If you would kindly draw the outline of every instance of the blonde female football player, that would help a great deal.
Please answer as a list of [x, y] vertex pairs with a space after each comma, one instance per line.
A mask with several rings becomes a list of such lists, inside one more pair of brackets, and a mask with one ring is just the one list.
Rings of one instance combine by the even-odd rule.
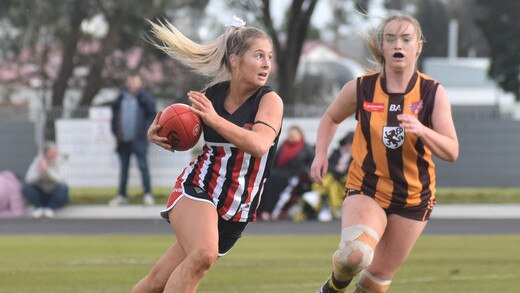
[[333, 272], [318, 292], [343, 292], [356, 275], [360, 275], [354, 292], [382, 293], [388, 291], [392, 278], [405, 261], [426, 225], [435, 202], [435, 167], [432, 159], [434, 155], [443, 160], [451, 162], [457, 160], [459, 147], [447, 94], [439, 83], [417, 70], [416, 64], [424, 43], [419, 23], [412, 16], [396, 13], [385, 18], [377, 29], [367, 39], [367, 45], [380, 69], [348, 82], [321, 118], [317, 135], [316, 154], [311, 169], [311, 177], [320, 184], [327, 169], [327, 150], [339, 124], [353, 114], [357, 120], [352, 152], [353, 159], [346, 180], [346, 196], [342, 209], [342, 227], [340, 245], [332, 256]]
[[[202, 119], [203, 133], [205, 142], [202, 153], [182, 171], [175, 183], [166, 207], [161, 214], [170, 224], [175, 233], [176, 241], [157, 262], [148, 275], [135, 285], [132, 292], [195, 292], [201, 281], [218, 257], [226, 254], [240, 237], [248, 222], [254, 221], [264, 184], [269, 174], [276, 149], [282, 122], [283, 106], [281, 98], [266, 84], [271, 70], [272, 45], [267, 33], [252, 27], [246, 27], [244, 22], [237, 18], [234, 23], [228, 27], [223, 35], [206, 45], [199, 45], [186, 38], [172, 25], [152, 24], [152, 31], [162, 44], [158, 46], [171, 56], [205, 77], [209, 77], [213, 80], [204, 91], [190, 91], [188, 95], [194, 112]], [[151, 141], [171, 151], [166, 139], [158, 136], [158, 115], [149, 129], [148, 136]]]

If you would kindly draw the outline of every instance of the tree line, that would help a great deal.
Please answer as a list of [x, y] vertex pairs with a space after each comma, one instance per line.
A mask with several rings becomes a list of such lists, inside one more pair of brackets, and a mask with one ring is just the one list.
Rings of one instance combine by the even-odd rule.
[[[129, 0], [2, 0], [0, 4], [0, 22], [3, 28], [0, 32], [0, 70], [10, 73], [0, 81], [4, 86], [26, 85], [47, 92], [47, 106], [62, 107], [69, 88], [81, 89], [81, 94], [75, 103], [78, 107], [89, 106], [104, 87], [119, 87], [127, 74], [135, 72], [143, 73], [154, 94], [172, 99], [181, 99], [189, 88], [200, 87], [205, 81], [189, 74], [180, 66], [150, 45], [146, 20], [170, 20], [196, 41], [201, 41], [198, 32], [201, 18], [205, 20], [205, 25], [215, 30], [209, 33], [214, 36], [222, 33], [222, 25], [211, 25], [217, 20], [207, 19], [205, 10], [210, 0], [159, 0], [151, 1]], [[512, 92], [520, 101], [520, 42], [518, 35], [520, 24], [516, 19], [520, 12], [520, 1], [464, 0], [453, 1], [431, 0], [385, 0], [385, 8], [408, 11], [415, 15], [422, 24], [427, 41], [423, 56], [447, 56], [447, 28], [449, 19], [459, 19], [461, 32], [459, 36], [459, 56], [491, 57], [490, 75], [506, 92]], [[312, 25], [311, 20], [319, 2], [326, 2], [334, 17], [328, 21], [327, 29], [333, 36], [332, 43], [339, 43], [345, 36], [345, 27], [357, 27], [353, 15], [370, 15], [372, 0], [289, 0], [282, 25], [275, 25], [272, 12], [274, 0], [226, 0], [227, 5], [235, 9], [251, 23], [266, 30], [272, 38], [278, 72], [273, 73], [273, 84], [288, 104], [298, 103], [299, 98], [295, 91], [297, 84], [296, 75], [305, 40], [320, 39], [323, 32]], [[95, 26], [95, 19], [102, 19], [105, 26]]]

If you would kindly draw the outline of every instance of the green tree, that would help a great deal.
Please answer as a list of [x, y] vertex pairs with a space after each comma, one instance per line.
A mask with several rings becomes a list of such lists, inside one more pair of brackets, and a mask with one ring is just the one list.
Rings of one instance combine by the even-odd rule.
[[[152, 1], [152, 2], [136, 0], [123, 2], [115, 0], [98, 0], [98, 6], [105, 19], [107, 20], [108, 31], [100, 43], [102, 45], [100, 49], [91, 59], [89, 74], [86, 79], [86, 84], [80, 102], [80, 106], [87, 106], [91, 104], [94, 98], [102, 88], [108, 85], [113, 81], [112, 77], [108, 75], [107, 66], [117, 66], [117, 63], [109, 63], [114, 61], [111, 55], [114, 51], [119, 50], [124, 52], [128, 52], [138, 47], [144, 51], [144, 55], [157, 51], [153, 46], [146, 42], [148, 25], [146, 19], [152, 20], [174, 16], [176, 12], [187, 7], [189, 15], [196, 15], [203, 11], [209, 0], [199, 0], [195, 1], [183, 0], [174, 1], [168, 0]], [[140, 68], [146, 66], [145, 61], [150, 59], [142, 57], [138, 65], [130, 69], [119, 65], [120, 76], [124, 77], [128, 72], [138, 72]]]
[[[19, 34], [15, 34], [9, 43], [15, 46], [1, 48], [3, 52], [12, 57], [11, 61], [20, 61], [19, 68], [25, 65], [26, 69], [32, 64], [38, 64], [38, 71], [31, 74], [25, 74], [20, 70], [20, 84], [29, 83], [36, 77], [40, 80], [42, 91], [46, 91], [51, 82], [50, 89], [50, 105], [54, 107], [63, 105], [64, 95], [75, 66], [74, 59], [77, 43], [81, 36], [81, 22], [88, 17], [92, 0], [83, 1], [79, 0], [67, 0], [63, 1], [53, 0], [32, 1], [28, 0], [21, 1], [8, 1], [2, 2], [4, 13], [0, 15], [9, 25], [9, 30], [26, 32]], [[44, 138], [55, 140], [54, 119], [60, 116], [60, 111], [51, 114], [47, 113], [45, 121]], [[51, 55], [59, 52], [61, 56], [59, 65], [53, 64], [49, 66]], [[59, 46], [60, 50], [52, 49]], [[47, 100], [43, 99], [44, 105]], [[53, 68], [48, 71], [48, 67]]]
[[[114, 0], [0, 0], [0, 22], [3, 26], [0, 30], [0, 55], [3, 61], [0, 66], [15, 66], [18, 75], [17, 80], [8, 81], [18, 85], [40, 84], [44, 105], [51, 104], [53, 112], [46, 118], [45, 139], [54, 139], [54, 119], [60, 117], [67, 91], [72, 88], [83, 92], [78, 106], [89, 106], [102, 88], [108, 86], [119, 85], [129, 71], [136, 71], [150, 66], [153, 61], [169, 73], [162, 76], [167, 79], [176, 75], [170, 73], [178, 69], [170, 59], [160, 63], [158, 59], [166, 59], [166, 56], [158, 54], [156, 49], [147, 42], [145, 36], [148, 28], [145, 19], [172, 18], [186, 8], [190, 9], [200, 16], [209, 0], [160, 0], [149, 2], [137, 0], [118, 1]], [[106, 20], [108, 31], [104, 37], [100, 40], [85, 33], [82, 25], [88, 20], [97, 15], [103, 15]], [[140, 48], [143, 56], [133, 68], [128, 68], [127, 55], [136, 48]], [[98, 48], [84, 53], [84, 48], [89, 46]], [[87, 75], [77, 74], [78, 69]], [[27, 68], [31, 70], [30, 74], [25, 73]], [[38, 69], [34, 70], [36, 63]]]
[[490, 47], [490, 51], [491, 63], [489, 71], [489, 76], [497, 82], [504, 91], [513, 93], [518, 101], [520, 101], [520, 33], [520, 23], [517, 18], [520, 14], [520, 1], [516, 1], [502, 0], [498, 1], [484, 0], [477, 0], [477, 12], [476, 14], [477, 24], [481, 29]]
[[[38, 71], [32, 69], [30, 77], [20, 71], [15, 82], [26, 84], [35, 79], [39, 80], [46, 100], [55, 108], [63, 105], [67, 91], [71, 86], [84, 92], [79, 101], [79, 106], [88, 106], [103, 87], [118, 85], [130, 71], [137, 71], [148, 66], [153, 62], [159, 63], [168, 73], [167, 77], [173, 76], [172, 71], [178, 68], [146, 41], [147, 26], [146, 19], [177, 18], [181, 13], [200, 18], [209, 0], [160, 0], [149, 2], [138, 0], [117, 1], [113, 0], [0, 0], [0, 20], [3, 27], [0, 31], [0, 55], [4, 62], [1, 66], [8, 63], [19, 68], [26, 65], [33, 69], [37, 63]], [[106, 20], [107, 33], [99, 39], [85, 33], [82, 26], [87, 20], [100, 15]], [[132, 68], [127, 68], [127, 59], [129, 52], [139, 47], [142, 51], [140, 61]], [[88, 46], [97, 48], [86, 52], [81, 49]], [[80, 69], [87, 75], [78, 75], [75, 69]], [[166, 61], [157, 62], [158, 58]]]
[[447, 4], [450, 17], [457, 20], [459, 24], [458, 56], [465, 57], [480, 57], [489, 56], [489, 47], [487, 42], [484, 37], [482, 32], [475, 22], [475, 9], [467, 9], [475, 6], [475, 0], [460, 0], [458, 1], [452, 1]]
[[61, 39], [62, 52], [61, 59], [61, 64], [58, 75], [53, 84], [52, 89], [51, 103], [53, 107], [62, 106], [69, 79], [72, 77], [74, 69], [76, 65], [74, 59], [78, 43], [82, 37], [81, 24], [89, 15], [88, 13], [90, 1], [73, 0], [71, 1], [66, 1], [64, 6], [62, 4], [63, 11], [66, 16], [64, 21], [68, 24], [68, 28], [64, 33]]
[[424, 1], [419, 1], [416, 16], [421, 25], [426, 41], [423, 48], [422, 57], [443, 57], [447, 56], [448, 38], [448, 31], [449, 17], [444, 3], [439, 0], [422, 0]]

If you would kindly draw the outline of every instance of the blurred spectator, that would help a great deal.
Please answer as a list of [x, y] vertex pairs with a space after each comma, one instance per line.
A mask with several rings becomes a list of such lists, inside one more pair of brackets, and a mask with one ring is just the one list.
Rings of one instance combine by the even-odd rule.
[[41, 218], [42, 216], [50, 218], [54, 217], [54, 210], [65, 206], [69, 202], [68, 186], [65, 182], [63, 166], [65, 157], [61, 156], [55, 143], [48, 142], [44, 145], [43, 152], [34, 158], [27, 172], [23, 186], [23, 193], [29, 202], [34, 206], [34, 210], [32, 214], [33, 218]]
[[0, 218], [10, 218], [21, 217], [25, 216], [25, 203], [24, 198], [22, 192], [22, 187], [21, 183], [13, 172], [9, 171], [2, 171], [0, 174]]
[[118, 192], [115, 198], [110, 201], [108, 205], [115, 206], [128, 203], [127, 186], [130, 162], [130, 158], [133, 153], [136, 157], [138, 166], [141, 174], [143, 189], [144, 189], [143, 202], [146, 205], [154, 205], [154, 200], [151, 190], [151, 182], [149, 168], [147, 158], [148, 145], [147, 132], [156, 114], [156, 107], [155, 100], [149, 93], [144, 90], [141, 78], [137, 75], [131, 75], [126, 80], [125, 87], [112, 105], [112, 131], [116, 137], [117, 144], [116, 151], [120, 160], [120, 174]]
[[305, 137], [302, 128], [296, 125], [292, 125], [288, 130], [286, 138], [279, 147], [276, 155], [272, 171], [266, 182], [261, 203], [259, 209], [260, 218], [264, 220], [279, 219], [283, 217], [283, 213], [288, 209], [291, 202], [291, 198], [296, 187], [300, 184], [301, 178], [306, 176], [313, 159], [313, 148], [305, 141]]
[[349, 131], [339, 142], [339, 146], [333, 151], [328, 160], [328, 172], [323, 178], [322, 185], [316, 183], [312, 183], [311, 191], [306, 192], [302, 197], [302, 204], [309, 206], [302, 209], [303, 215], [296, 216], [295, 220], [300, 221], [306, 218], [313, 218], [312, 212], [316, 213], [318, 220], [323, 221], [329, 221], [333, 219], [339, 219], [341, 216], [341, 208], [345, 195], [345, 177], [351, 162], [351, 152], [354, 133]]

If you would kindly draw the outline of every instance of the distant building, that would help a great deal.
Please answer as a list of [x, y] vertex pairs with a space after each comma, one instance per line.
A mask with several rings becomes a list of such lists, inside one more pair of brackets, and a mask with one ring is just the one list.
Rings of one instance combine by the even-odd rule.
[[459, 106], [474, 106], [492, 108], [498, 111], [500, 115], [511, 116], [515, 117], [515, 100], [514, 95], [504, 92], [494, 81], [489, 78], [487, 74], [490, 63], [489, 58], [460, 58], [456, 57], [448, 58], [430, 57], [424, 59], [423, 66], [424, 64], [423, 72], [440, 82], [446, 90], [450, 98], [451, 104], [456, 107]]
[[322, 74], [334, 76], [338, 83], [343, 84], [352, 79], [363, 74], [365, 71], [360, 64], [353, 60], [342, 55], [335, 49], [320, 41], [315, 40], [306, 42], [304, 45], [300, 59], [300, 74]]
[[302, 52], [296, 80], [300, 95], [298, 101], [303, 105], [293, 105], [298, 108], [295, 112], [307, 115], [314, 115], [321, 116], [323, 110], [319, 107], [312, 107], [317, 113], [305, 112], [311, 110], [307, 105], [325, 106], [333, 100], [345, 83], [365, 73], [365, 71], [359, 63], [342, 55], [336, 50], [330, 46], [320, 41], [314, 40], [305, 42]]

